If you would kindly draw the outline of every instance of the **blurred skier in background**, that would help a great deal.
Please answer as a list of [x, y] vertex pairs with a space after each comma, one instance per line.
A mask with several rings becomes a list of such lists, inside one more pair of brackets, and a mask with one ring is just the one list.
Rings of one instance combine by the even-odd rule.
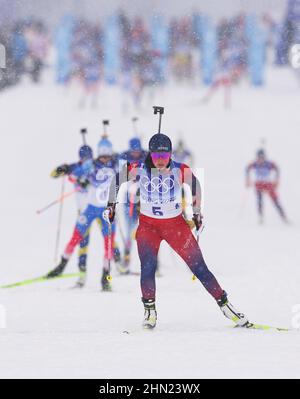
[[27, 65], [27, 68], [33, 82], [36, 83], [40, 83], [41, 75], [42, 71], [45, 66], [45, 62], [49, 51], [50, 44], [50, 40], [48, 37], [46, 29], [43, 23], [33, 23], [28, 25], [25, 32], [25, 36], [27, 41], [28, 49], [28, 56], [26, 61]]
[[[52, 278], [62, 274], [77, 245], [83, 240], [94, 220], [101, 219], [101, 229], [104, 240], [104, 251], [103, 268], [101, 282], [103, 291], [111, 291], [111, 284], [108, 278], [109, 274], [109, 260], [113, 257], [116, 262], [120, 262], [120, 252], [114, 243], [115, 237], [116, 226], [112, 223], [111, 239], [113, 247], [109, 248], [109, 226], [106, 220], [103, 219], [103, 212], [107, 204], [110, 184], [112, 179], [115, 175], [117, 167], [117, 161], [113, 151], [112, 143], [105, 137], [100, 140], [97, 147], [98, 155], [97, 159], [93, 161], [93, 165], [87, 177], [76, 179], [76, 183], [84, 188], [88, 187], [88, 196], [87, 205], [82, 213], [80, 213], [71, 238], [66, 247], [61, 258], [59, 265], [48, 273], [47, 277]], [[85, 282], [85, 273], [84, 273], [81, 287]]]
[[194, 73], [193, 62], [193, 37], [192, 22], [190, 18], [186, 17], [184, 17], [177, 19], [175, 18], [171, 21], [169, 29], [170, 66], [171, 68], [172, 74], [177, 82], [188, 81], [192, 81]]
[[79, 108], [83, 108], [90, 102], [91, 108], [96, 108], [98, 104], [98, 98], [101, 79], [102, 74], [103, 54], [102, 40], [103, 36], [101, 27], [92, 25], [85, 21], [82, 20], [77, 23], [75, 30], [71, 49], [72, 69], [72, 78], [79, 83], [82, 90], [81, 96], [79, 102]]
[[[264, 194], [268, 194], [273, 202], [274, 205], [283, 221], [286, 223], [288, 222], [286, 215], [280, 203], [278, 196], [277, 190], [279, 183], [279, 175], [280, 175], [278, 166], [274, 162], [267, 160], [266, 154], [264, 149], [258, 149], [256, 156], [256, 160], [248, 165], [246, 169], [246, 187], [250, 187], [254, 186], [256, 192], [257, 202], [257, 207], [259, 218], [259, 223], [262, 224], [264, 220], [263, 197]], [[254, 179], [252, 183], [251, 176], [252, 171], [254, 175]]]
[[[52, 177], [56, 178], [64, 176], [68, 176], [68, 180], [74, 184], [77, 207], [78, 211], [78, 215], [85, 210], [88, 200], [88, 190], [86, 186], [80, 184], [80, 181], [84, 181], [87, 177], [91, 171], [93, 164], [93, 152], [91, 147], [87, 145], [82, 145], [79, 150], [79, 162], [74, 163], [70, 164], [63, 164], [54, 169], [51, 174]], [[80, 246], [78, 254], [78, 266], [80, 271], [84, 273], [86, 272], [87, 256], [89, 242], [90, 236], [90, 230], [89, 228], [84, 236], [84, 239], [80, 242]], [[76, 285], [81, 286], [83, 282], [80, 277]]]
[[18, 22], [12, 30], [10, 40], [6, 41], [11, 44], [9, 48], [11, 52], [11, 67], [14, 72], [14, 83], [19, 83], [22, 77], [26, 71], [25, 62], [28, 55], [28, 44], [25, 37], [25, 28], [24, 23]]
[[247, 43], [245, 25], [245, 16], [242, 14], [228, 20], [223, 18], [218, 26], [218, 67], [217, 72], [214, 77], [213, 81], [204, 97], [202, 99], [202, 103], [208, 103], [217, 92], [223, 88], [224, 90], [224, 108], [230, 108], [231, 104], [231, 94], [233, 86], [238, 85], [247, 72], [248, 63], [247, 48]]

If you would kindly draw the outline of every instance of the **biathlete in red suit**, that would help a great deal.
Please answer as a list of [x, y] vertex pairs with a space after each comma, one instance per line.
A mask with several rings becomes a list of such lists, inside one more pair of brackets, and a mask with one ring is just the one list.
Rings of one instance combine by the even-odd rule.
[[111, 183], [109, 201], [106, 216], [110, 221], [114, 220], [118, 192], [121, 184], [130, 180], [135, 180], [139, 186], [140, 198], [140, 210], [139, 225], [136, 237], [141, 267], [141, 282], [142, 300], [145, 310], [143, 328], [155, 328], [157, 315], [155, 305], [155, 275], [158, 253], [161, 242], [165, 240], [175, 252], [179, 254], [206, 289], [218, 303], [225, 316], [241, 326], [246, 326], [248, 322], [247, 318], [241, 313], [236, 311], [228, 301], [226, 292], [222, 289], [215, 277], [207, 267], [198, 244], [191, 230], [183, 217], [182, 202], [182, 184], [187, 184], [192, 192], [193, 204], [193, 219], [197, 229], [200, 229], [202, 223], [201, 206], [201, 190], [199, 181], [187, 165], [174, 162], [171, 157], [172, 145], [170, 138], [160, 133], [153, 136], [149, 143], [149, 153], [144, 162], [128, 163]]
[[263, 194], [265, 193], [269, 195], [272, 201], [283, 221], [287, 223], [287, 218], [278, 198], [277, 189], [279, 182], [279, 169], [275, 163], [267, 160], [265, 152], [263, 149], [257, 150], [257, 159], [246, 167], [246, 186], [250, 187], [253, 185], [250, 179], [250, 174], [253, 170], [254, 174], [254, 186], [256, 191], [257, 201], [257, 206], [259, 217], [259, 222], [263, 224], [263, 218], [264, 214], [263, 209]]

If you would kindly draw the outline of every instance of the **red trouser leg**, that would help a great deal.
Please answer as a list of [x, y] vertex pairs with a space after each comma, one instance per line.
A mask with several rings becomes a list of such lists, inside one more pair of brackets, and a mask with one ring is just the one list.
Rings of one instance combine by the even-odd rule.
[[256, 189], [257, 200], [257, 204], [258, 212], [261, 217], [263, 216], [263, 191], [260, 189]]
[[208, 269], [203, 258], [200, 248], [189, 227], [184, 220], [182, 216], [166, 220], [155, 219], [141, 216], [139, 227], [137, 233], [137, 242], [139, 254], [141, 262], [141, 288], [144, 299], [155, 299], [155, 274], [157, 263], [157, 256], [160, 244], [162, 240], [166, 240], [169, 244], [182, 258], [187, 264], [196, 277], [199, 279], [206, 289], [215, 299], [219, 299], [223, 295], [223, 290], [218, 283], [216, 279]]
[[187, 224], [182, 216], [175, 218], [169, 223], [165, 223], [161, 229], [162, 234], [162, 238], [166, 240], [169, 245], [178, 253], [188, 266], [196, 277], [199, 279], [205, 288], [216, 300], [222, 298], [223, 290], [212, 273], [209, 270], [203, 258], [202, 253], [196, 240], [190, 228]]
[[283, 219], [286, 219], [286, 217], [283, 209], [279, 201], [278, 197], [274, 183], [266, 182], [257, 182], [256, 185], [257, 193], [261, 193], [260, 194], [261, 197], [263, 192], [264, 192], [268, 193], [278, 211], [280, 215]]
[[64, 252], [64, 257], [68, 259], [69, 258], [70, 258], [75, 248], [78, 244], [79, 242], [83, 240], [83, 237], [79, 231], [75, 228], [71, 239], [67, 245]]
[[279, 202], [278, 196], [274, 186], [272, 183], [268, 188], [267, 191], [269, 194], [273, 202], [279, 213], [281, 217], [285, 219], [285, 214], [281, 205]]
[[156, 227], [150, 224], [144, 222], [142, 218], [141, 217], [138, 229], [137, 228], [136, 238], [138, 249], [139, 256], [141, 264], [141, 287], [142, 295], [144, 299], [155, 299], [155, 293], [156, 289], [155, 282], [155, 274], [157, 266], [157, 257], [160, 245], [162, 240]]

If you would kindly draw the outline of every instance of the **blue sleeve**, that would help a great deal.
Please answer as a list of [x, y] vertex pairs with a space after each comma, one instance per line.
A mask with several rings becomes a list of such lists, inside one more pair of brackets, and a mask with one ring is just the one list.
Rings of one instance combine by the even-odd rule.
[[71, 165], [72, 167], [69, 174], [70, 174], [78, 178], [86, 177], [87, 179], [90, 174], [91, 174], [93, 168], [93, 164], [91, 161], [91, 164], [83, 163], [84, 164], [79, 163]]

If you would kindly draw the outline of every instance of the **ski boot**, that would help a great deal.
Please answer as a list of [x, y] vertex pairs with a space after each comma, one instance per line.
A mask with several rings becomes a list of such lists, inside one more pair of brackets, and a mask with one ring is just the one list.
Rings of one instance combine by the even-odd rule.
[[105, 269], [103, 269], [102, 277], [101, 279], [102, 291], [107, 292], [113, 291], [112, 290], [112, 288], [110, 280], [110, 273]]
[[231, 320], [235, 323], [237, 327], [246, 327], [250, 324], [247, 318], [244, 314], [237, 311], [228, 300], [227, 298], [227, 294], [224, 290], [222, 296], [217, 302], [219, 306], [225, 317]]
[[142, 325], [144, 329], [154, 329], [156, 325], [157, 318], [157, 314], [155, 306], [155, 300], [153, 299], [149, 299], [149, 300], [142, 298], [142, 301], [144, 305], [144, 316], [143, 325]]
[[130, 273], [129, 267], [130, 257], [130, 253], [126, 248], [124, 255], [123, 261], [116, 265], [117, 267], [118, 272], [122, 275], [126, 275]]
[[86, 282], [86, 265], [81, 263], [81, 264], [79, 263], [80, 276], [79, 277], [76, 283], [74, 288], [83, 288]]
[[59, 265], [49, 272], [46, 276], [46, 278], [51, 279], [49, 278], [54, 278], [60, 276], [63, 272], [68, 262], [68, 259], [67, 259], [62, 256], [61, 260], [59, 264]]

